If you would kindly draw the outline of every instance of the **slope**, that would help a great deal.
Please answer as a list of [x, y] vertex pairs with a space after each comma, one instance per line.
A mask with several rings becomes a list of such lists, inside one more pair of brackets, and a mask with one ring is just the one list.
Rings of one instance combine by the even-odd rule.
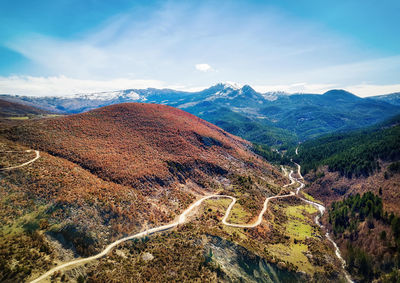
[[36, 115], [47, 114], [48, 112], [44, 110], [30, 106], [18, 103], [10, 102], [6, 100], [0, 99], [0, 118], [5, 117], [24, 117], [30, 115]]
[[250, 151], [248, 142], [229, 134], [209, 123], [181, 110], [161, 105], [132, 103], [109, 106], [85, 113], [66, 117], [31, 122], [19, 127], [15, 127], [7, 133], [9, 137], [29, 145], [35, 145], [40, 149], [60, 156], [76, 163], [105, 179], [124, 184], [132, 184], [148, 189], [148, 184], [165, 186], [170, 183], [175, 171], [179, 171], [184, 176], [193, 174], [192, 168], [200, 169], [198, 173], [211, 174], [225, 172], [229, 161], [234, 158], [246, 163], [255, 156]]
[[378, 160], [390, 162], [396, 161], [400, 159], [400, 115], [395, 117], [378, 125], [362, 130], [345, 133], [340, 133], [329, 135], [303, 143], [299, 149], [299, 155], [295, 158], [302, 163], [304, 174], [311, 170], [315, 170], [320, 166], [327, 165], [330, 171], [338, 171], [343, 175], [349, 178], [353, 176], [367, 176], [374, 173], [379, 167]]
[[400, 92], [395, 92], [397, 93], [393, 93], [384, 95], [374, 96], [370, 97], [370, 99], [381, 101], [384, 101], [391, 104], [395, 105], [400, 106]]
[[355, 280], [362, 282], [395, 282], [399, 280], [399, 274], [398, 267], [400, 255], [400, 210], [398, 204], [400, 200], [400, 115], [377, 125], [361, 130], [346, 133], [332, 134], [301, 144], [298, 150], [299, 156], [294, 158], [304, 166], [304, 172], [308, 173], [305, 177], [309, 184], [306, 188], [308, 194], [323, 201], [329, 209], [328, 217], [324, 218], [324, 224], [331, 229], [345, 259], [348, 264], [347, 269]]
[[40, 158], [27, 166], [8, 171], [0, 171], [0, 192], [2, 196], [0, 236], [0, 281], [25, 281], [30, 275], [34, 277], [59, 262], [70, 260], [74, 257], [93, 255], [108, 243], [125, 235], [137, 233], [147, 228], [170, 222], [196, 199], [207, 194], [219, 192], [237, 196], [236, 185], [240, 180], [251, 180], [245, 191], [240, 192], [242, 211], [253, 212], [261, 209], [265, 197], [276, 193], [285, 181], [281, 173], [250, 151], [250, 143], [232, 135], [209, 123], [181, 110], [162, 105], [133, 103], [109, 106], [82, 114], [60, 117], [22, 121], [9, 127], [5, 124], [0, 133], [1, 161], [7, 167], [14, 166], [33, 158], [26, 150], [32, 148], [40, 150]]

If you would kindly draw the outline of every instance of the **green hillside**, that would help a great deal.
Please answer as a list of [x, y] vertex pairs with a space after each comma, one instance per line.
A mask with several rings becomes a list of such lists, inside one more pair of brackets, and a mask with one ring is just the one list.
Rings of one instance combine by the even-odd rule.
[[395, 161], [400, 159], [400, 115], [398, 115], [388, 121], [366, 129], [345, 133], [339, 133], [327, 135], [304, 143], [299, 147], [299, 155], [294, 158], [302, 164], [302, 169], [304, 173], [316, 169], [322, 165], [327, 165], [330, 171], [337, 171], [349, 178], [353, 176], [367, 176], [375, 171], [380, 169], [378, 160], [389, 161]]

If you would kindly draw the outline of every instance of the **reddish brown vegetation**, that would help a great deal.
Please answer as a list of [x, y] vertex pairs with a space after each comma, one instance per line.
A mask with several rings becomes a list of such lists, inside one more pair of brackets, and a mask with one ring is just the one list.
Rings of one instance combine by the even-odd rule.
[[338, 172], [329, 172], [325, 167], [323, 176], [318, 178], [315, 174], [311, 173], [306, 176], [306, 180], [310, 181], [311, 185], [307, 186], [306, 190], [317, 199], [321, 200], [328, 206], [333, 201], [341, 200], [342, 199], [350, 194], [363, 193], [370, 191], [382, 198], [385, 211], [392, 212], [400, 216], [400, 207], [398, 203], [400, 199], [400, 174], [394, 174], [385, 179], [385, 173], [389, 164], [381, 163], [381, 171], [374, 174], [368, 177], [353, 178], [349, 179], [340, 175]]
[[41, 114], [46, 114], [47, 112], [43, 110], [34, 107], [8, 101], [0, 99], [0, 117], [20, 116], [24, 116], [30, 114], [38, 115]]
[[[0, 211], [5, 238], [12, 238], [11, 230], [20, 235], [37, 231], [66, 239], [67, 245], [73, 245], [75, 251], [81, 255], [88, 255], [116, 238], [170, 221], [192, 202], [198, 194], [220, 190], [234, 194], [240, 189], [245, 191], [241, 192], [243, 208], [252, 212], [259, 210], [266, 195], [278, 188], [273, 184], [282, 184], [286, 182], [279, 172], [248, 149], [249, 143], [225, 132], [217, 127], [183, 111], [167, 106], [131, 103], [111, 106], [77, 115], [0, 124], [0, 149], [13, 150], [39, 149], [42, 157], [30, 165], [16, 170], [0, 173], [0, 193], [5, 202]], [[15, 252], [5, 256], [5, 262], [12, 262]], [[255, 184], [235, 183], [239, 180], [255, 180]], [[63, 258], [56, 250], [51, 250], [55, 258]], [[0, 246], [6, 249], [10, 248], [8, 242]], [[37, 266], [37, 270], [46, 269]], [[1, 137], [6, 136], [11, 142]]]
[[129, 103], [110, 106], [73, 116], [28, 122], [22, 127], [16, 127], [8, 133], [11, 138], [73, 161], [104, 179], [145, 188], [154, 187], [154, 184], [167, 185], [175, 178], [177, 171], [183, 175], [197, 176], [203, 174], [211, 175], [223, 173], [236, 163], [236, 167], [240, 167], [252, 160], [255, 165], [268, 166], [260, 162], [247, 148], [249, 143], [227, 133], [215, 126], [186, 112], [163, 105]]
[[[357, 268], [351, 268], [351, 273], [356, 280], [365, 281], [369, 281], [378, 278], [382, 279], [381, 276], [392, 271], [393, 262], [399, 261], [396, 255], [397, 244], [391, 228], [391, 221], [387, 219], [391, 212], [400, 216], [400, 207], [398, 204], [400, 197], [400, 173], [389, 174], [388, 164], [380, 163], [381, 170], [368, 177], [354, 178], [350, 179], [340, 176], [338, 172], [329, 172], [324, 168], [320, 168], [324, 173], [315, 174], [310, 172], [306, 177], [313, 182], [305, 189], [316, 198], [324, 201], [328, 208], [331, 208], [332, 202], [343, 200], [350, 195], [363, 194], [367, 192], [372, 192], [381, 198], [385, 215], [383, 219], [375, 219], [365, 216], [364, 220], [352, 223], [343, 233], [336, 233], [335, 240], [339, 246], [345, 259], [349, 262], [353, 258], [365, 258], [362, 264], [372, 271], [368, 274], [362, 274], [366, 271], [358, 271], [360, 263], [356, 259], [353, 265]], [[323, 223], [333, 231], [333, 227], [328, 221], [329, 212], [323, 218]]]

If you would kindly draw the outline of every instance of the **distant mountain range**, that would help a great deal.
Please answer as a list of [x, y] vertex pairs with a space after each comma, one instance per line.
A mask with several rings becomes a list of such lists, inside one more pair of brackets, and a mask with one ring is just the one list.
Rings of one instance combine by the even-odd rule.
[[68, 97], [34, 97], [3, 95], [0, 98], [10, 101], [21, 103], [57, 113], [80, 113], [104, 106], [126, 102], [136, 102], [164, 104], [183, 109], [216, 125], [231, 133], [242, 137], [254, 142], [282, 147], [335, 131], [355, 129], [373, 124], [400, 113], [400, 100], [399, 93], [369, 98], [361, 98], [343, 90], [332, 90], [322, 94], [291, 94], [280, 92], [259, 93], [249, 86], [238, 87], [228, 84], [218, 84], [198, 92], [189, 92], [166, 89], [132, 89], [110, 92], [79, 94]]
[[5, 117], [7, 118], [24, 116], [35, 115], [42, 115], [47, 113], [47, 111], [34, 107], [18, 103], [16, 103], [5, 100], [0, 99], [0, 118]]

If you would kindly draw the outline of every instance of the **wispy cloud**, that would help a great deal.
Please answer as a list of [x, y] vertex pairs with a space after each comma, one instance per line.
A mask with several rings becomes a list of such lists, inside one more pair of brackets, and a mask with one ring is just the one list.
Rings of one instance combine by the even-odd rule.
[[[181, 2], [168, 1], [160, 2], [143, 16], [139, 16], [131, 11], [117, 15], [89, 31], [72, 37], [64, 38], [35, 33], [26, 34], [9, 39], [6, 46], [29, 60], [31, 67], [18, 73], [16, 77], [3, 77], [0, 92], [24, 93], [42, 93], [61, 92], [60, 85], [65, 87], [64, 93], [82, 91], [98, 91], [100, 87], [118, 89], [144, 84], [152, 87], [177, 85], [186, 88], [209, 85], [222, 81], [235, 81], [256, 86], [275, 86], [287, 91], [317, 92], [331, 86], [344, 87], [354, 85], [397, 85], [400, 69], [400, 60], [397, 56], [388, 57], [362, 48], [350, 38], [337, 34], [323, 26], [294, 17], [280, 10], [266, 6], [261, 9], [240, 2], [222, 1]], [[22, 84], [10, 85], [17, 78]], [[294, 82], [308, 82], [299, 85]], [[31, 69], [37, 77], [32, 76]]]
[[96, 29], [72, 39], [57, 38], [39, 34], [31, 34], [9, 41], [7, 47], [20, 53], [34, 63], [36, 67], [46, 73], [57, 75], [62, 74], [70, 77], [89, 78], [107, 78], [114, 77], [147, 78], [170, 81], [182, 76], [182, 81], [199, 82], [193, 66], [202, 61], [212, 65], [222, 66], [216, 74], [206, 79], [231, 80], [247, 80], [251, 77], [258, 79], [269, 76], [272, 80], [277, 73], [297, 72], [305, 67], [310, 68], [321, 67], [328, 63], [337, 62], [344, 63], [355, 55], [348, 51], [349, 43], [333, 34], [326, 34], [325, 30], [291, 18], [275, 10], [251, 11], [242, 10], [232, 3], [216, 4], [209, 2], [202, 4], [179, 4], [172, 2], [165, 2], [139, 21], [128, 13], [111, 19]]
[[67, 96], [72, 94], [119, 90], [123, 89], [157, 87], [155, 88], [175, 87], [179, 88], [179, 86], [169, 86], [160, 81], [152, 80], [132, 80], [123, 78], [106, 80], [89, 80], [75, 79], [64, 76], [46, 77], [18, 76], [13, 76], [9, 77], [0, 77], [0, 89], [2, 94], [14, 94], [36, 96]]
[[295, 83], [297, 84], [279, 85], [255, 85], [254, 89], [262, 93], [268, 92], [281, 91], [289, 93], [304, 93], [321, 94], [329, 90], [334, 89], [343, 89], [348, 91], [358, 96], [362, 97], [366, 97], [379, 95], [384, 94], [388, 94], [396, 92], [400, 92], [400, 84], [389, 84], [385, 85], [371, 84], [347, 85], [329, 84], [323, 84], [301, 83]]

